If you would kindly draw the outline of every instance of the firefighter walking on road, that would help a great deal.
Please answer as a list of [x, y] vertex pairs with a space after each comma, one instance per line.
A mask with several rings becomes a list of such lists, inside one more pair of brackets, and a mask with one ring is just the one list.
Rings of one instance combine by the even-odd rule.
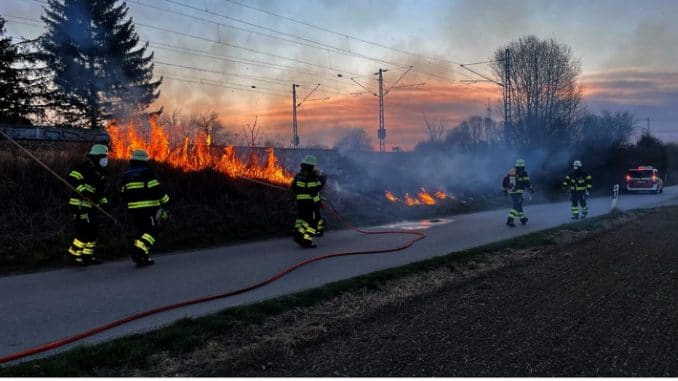
[[518, 218], [523, 225], [527, 224], [528, 219], [523, 210], [523, 194], [527, 191], [534, 193], [529, 177], [525, 169], [525, 161], [522, 159], [518, 159], [515, 164], [515, 165], [503, 179], [503, 186], [505, 195], [510, 195], [512, 200], [512, 208], [509, 212], [506, 224], [511, 227], [515, 227], [514, 219]]
[[91, 148], [87, 156], [88, 160], [72, 168], [68, 175], [68, 180], [76, 191], [71, 196], [69, 200], [69, 206], [71, 210], [75, 227], [75, 236], [68, 250], [71, 262], [80, 266], [94, 265], [102, 263], [94, 256], [99, 228], [97, 217], [97, 206], [107, 205], [108, 201], [105, 195], [105, 169], [108, 164], [108, 149], [105, 145], [95, 144]]
[[151, 248], [155, 244], [160, 226], [169, 220], [169, 214], [165, 208], [169, 201], [169, 197], [161, 185], [149, 164], [149, 157], [147, 152], [143, 150], [134, 150], [128, 168], [123, 177], [122, 196], [127, 205], [128, 212], [133, 221], [135, 228], [135, 235], [132, 243], [131, 256], [138, 267], [151, 265], [155, 262], [149, 256]]
[[569, 190], [571, 203], [572, 203], [572, 219], [586, 218], [588, 212], [588, 207], [586, 199], [590, 192], [592, 187], [590, 174], [582, 168], [582, 162], [576, 159], [573, 163], [573, 168], [565, 178], [563, 182], [563, 188]]
[[306, 155], [303, 159], [300, 172], [294, 177], [291, 188], [295, 196], [297, 211], [297, 218], [295, 222], [294, 233], [294, 240], [303, 247], [308, 248], [317, 247], [313, 242], [313, 237], [322, 236], [324, 229], [324, 221], [320, 214], [320, 193], [326, 181], [326, 177], [320, 174], [317, 168], [317, 157], [310, 155]]

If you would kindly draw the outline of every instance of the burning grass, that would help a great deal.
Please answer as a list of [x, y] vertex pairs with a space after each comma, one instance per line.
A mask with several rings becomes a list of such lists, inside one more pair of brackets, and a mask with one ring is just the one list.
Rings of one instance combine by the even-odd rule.
[[254, 150], [250, 151], [246, 160], [241, 159], [232, 145], [222, 148], [210, 146], [210, 136], [200, 132], [192, 139], [186, 135], [183, 140], [183, 144], [177, 147], [170, 147], [167, 131], [160, 126], [154, 118], [149, 118], [149, 127], [146, 131], [138, 124], [131, 122], [122, 125], [115, 122], [110, 124], [107, 128], [111, 141], [111, 158], [120, 159], [128, 159], [133, 149], [145, 149], [156, 162], [165, 163], [172, 167], [186, 171], [197, 171], [210, 169], [226, 175], [232, 178], [243, 178], [254, 179], [288, 187], [294, 175], [280, 165], [272, 147], [266, 149], [266, 157], [262, 160]]

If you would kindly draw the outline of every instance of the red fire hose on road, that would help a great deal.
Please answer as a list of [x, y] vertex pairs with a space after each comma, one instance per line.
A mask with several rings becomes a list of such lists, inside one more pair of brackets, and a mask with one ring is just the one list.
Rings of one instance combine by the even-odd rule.
[[[163, 312], [183, 307], [238, 295], [272, 283], [299, 268], [311, 263], [330, 258], [345, 256], [386, 253], [403, 250], [411, 246], [416, 242], [427, 237], [424, 233], [416, 231], [398, 230], [369, 231], [360, 229], [345, 221], [330, 203], [326, 201], [322, 204], [324, 209], [332, 214], [343, 224], [350, 229], [365, 235], [392, 234], [404, 234], [416, 236], [403, 244], [392, 248], [345, 252], [341, 252], [313, 257], [288, 267], [268, 278], [252, 285], [224, 293], [192, 299], [174, 304], [156, 308], [142, 312], [108, 323], [73, 336], [61, 339], [0, 358], [0, 364], [6, 363], [60, 347], [139, 319]], [[273, 187], [288, 190], [281, 187], [273, 186]]]

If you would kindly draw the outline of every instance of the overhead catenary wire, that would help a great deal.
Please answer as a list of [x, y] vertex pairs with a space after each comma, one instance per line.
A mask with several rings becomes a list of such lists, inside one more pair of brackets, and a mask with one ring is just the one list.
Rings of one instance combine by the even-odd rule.
[[[332, 73], [336, 73], [337, 71], [329, 67], [319, 64], [282, 56], [275, 54], [237, 45], [236, 44], [226, 43], [221, 41], [177, 31], [137, 22], [135, 25], [168, 33], [171, 33], [212, 43], [218, 44], [259, 54], [265, 55], [276, 58], [311, 66], [321, 68]], [[360, 74], [343, 71], [346, 73], [357, 76], [361, 76]]]
[[[310, 47], [322, 49], [324, 47], [331, 49], [335, 53], [343, 54], [357, 57], [369, 60], [375, 62], [383, 63], [393, 67], [406, 68], [411, 65], [396, 63], [378, 58], [369, 56], [352, 51], [306, 38], [283, 32], [270, 28], [212, 11], [172, 0], [163, 0], [169, 3], [175, 4], [212, 15], [221, 17], [272, 32], [310, 42], [319, 45], [319, 47], [315, 46]], [[204, 21], [213, 23], [227, 27], [245, 31], [283, 40], [307, 46], [309, 45], [296, 41], [292, 41], [275, 36], [268, 35], [263, 33], [233, 26], [231, 25], [217, 23], [211, 20], [207, 20], [162, 8], [158, 9], [188, 17], [192, 17]], [[458, 63], [438, 58], [428, 57], [422, 55], [384, 46], [376, 43], [375, 45], [399, 52], [444, 62], [455, 65]], [[442, 76], [418, 69], [417, 72], [425, 75], [443, 80], [450, 83], [455, 83], [454, 81]], [[139, 5], [157, 8], [146, 4], [135, 3]], [[345, 35], [337, 32], [335, 33], [345, 37]]]
[[346, 55], [385, 64], [394, 67], [406, 67], [407, 65], [392, 62], [343, 49], [307, 38], [280, 31], [233, 17], [222, 14], [203, 8], [193, 6], [172, 0], [163, 0], [169, 3], [174, 4], [215, 16], [223, 18], [284, 36], [291, 37], [301, 41], [291, 40], [257, 31], [234, 26], [171, 10], [142, 3], [132, 0], [130, 3], [163, 11], [215, 24], [234, 29], [257, 34], [287, 42], [295, 43], [300, 45], [323, 50], [331, 48], [334, 53]]
[[396, 48], [391, 47], [364, 39], [362, 38], [331, 30], [330, 29], [315, 25], [271, 12], [266, 10], [247, 5], [231, 0], [224, 0], [224, 1], [246, 8], [254, 10], [287, 20], [293, 22], [330, 33], [361, 42], [378, 47], [409, 55], [428, 59], [447, 63], [453, 65], [458, 65], [461, 63], [438, 57], [429, 56]]
[[[250, 63], [246, 60], [240, 61], [236, 59], [232, 60], [228, 58], [220, 56], [212, 55], [205, 51], [190, 49], [186, 50], [178, 48], [166, 48], [162, 46], [156, 46], [157, 43], [149, 42], [149, 45], [157, 49], [165, 49], [176, 52], [188, 54], [208, 57], [221, 60], [225, 62], [237, 62], [246, 65], [260, 66], [270, 68], [272, 68], [264, 64]], [[331, 92], [341, 95], [349, 95], [348, 93], [341, 89], [323, 83], [324, 89], [328, 89], [335, 90]], [[283, 79], [278, 79], [279, 82], [284, 83], [286, 87], [293, 82], [299, 82], [301, 81], [288, 79], [285, 83]], [[284, 65], [282, 70], [290, 70], [298, 73], [298, 69], [286, 67]], [[244, 76], [237, 73], [228, 73], [224, 72], [225, 75]], [[202, 70], [199, 68], [195, 68], [195, 70]], [[200, 54], [200, 52], [206, 53], [208, 54]], [[302, 81], [301, 83], [302, 87], [304, 86]], [[265, 77], [256, 77], [259, 78], [267, 78]]]

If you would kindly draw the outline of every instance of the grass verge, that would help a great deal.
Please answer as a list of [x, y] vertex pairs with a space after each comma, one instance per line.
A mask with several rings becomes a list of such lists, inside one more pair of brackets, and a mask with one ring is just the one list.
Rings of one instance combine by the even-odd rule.
[[634, 211], [625, 213], [614, 213], [573, 224], [568, 224], [508, 240], [438, 257], [432, 259], [332, 283], [322, 287], [246, 306], [231, 308], [214, 315], [192, 319], [183, 319], [164, 328], [115, 340], [97, 345], [80, 347], [48, 358], [0, 368], [0, 376], [80, 376], [145, 375], [144, 370], [155, 366], [154, 361], [162, 354], [170, 353], [172, 357], [179, 357], [206, 346], [216, 337], [222, 336], [227, 332], [260, 324], [268, 318], [293, 310], [311, 308], [329, 299], [348, 294], [362, 294], [381, 289], [385, 284], [408, 276], [442, 268], [452, 272], [481, 267], [492, 260], [493, 255], [504, 250], [536, 250], [542, 248], [555, 248], [575, 242], [579, 239], [606, 231], [647, 211]]

